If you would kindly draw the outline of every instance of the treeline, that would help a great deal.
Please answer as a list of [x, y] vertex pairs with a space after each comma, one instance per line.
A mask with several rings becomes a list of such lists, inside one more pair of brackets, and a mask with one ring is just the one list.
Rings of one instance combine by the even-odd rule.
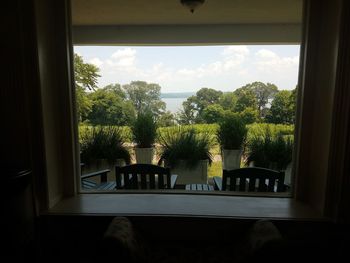
[[276, 85], [269, 83], [265, 84], [261, 82], [253, 82], [237, 89], [232, 92], [223, 92], [208, 88], [202, 88], [195, 95], [188, 98], [183, 104], [183, 108], [178, 115], [177, 121], [181, 124], [214, 123], [218, 122], [222, 116], [229, 112], [233, 112], [239, 114], [246, 123], [262, 122], [280, 124], [293, 124], [295, 120], [296, 98], [296, 88], [293, 90], [283, 90], [279, 91]]
[[265, 122], [279, 124], [294, 124], [296, 97], [296, 89], [291, 91], [285, 90], [280, 91], [274, 84], [258, 82], [248, 84], [231, 92], [223, 92], [208, 88], [203, 88], [183, 102], [183, 109], [174, 114], [166, 110], [166, 105], [161, 99], [161, 88], [158, 84], [150, 83], [143, 81], [133, 81], [127, 85], [111, 84], [102, 88], [97, 88], [97, 82], [99, 69], [94, 65], [84, 62], [81, 56], [75, 54], [74, 59], [77, 109], [78, 118], [81, 123], [92, 125], [108, 125], [127, 126], [131, 124], [135, 118], [138, 112], [151, 111], [156, 119], [160, 127], [171, 126], [178, 124], [187, 124], [216, 123], [227, 113], [234, 112], [240, 115], [246, 123]]

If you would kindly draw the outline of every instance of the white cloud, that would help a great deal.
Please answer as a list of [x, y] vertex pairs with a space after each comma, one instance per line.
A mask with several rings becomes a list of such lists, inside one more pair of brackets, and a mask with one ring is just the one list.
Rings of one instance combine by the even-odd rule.
[[299, 56], [287, 57], [281, 57], [279, 56], [275, 53], [270, 50], [264, 49], [262, 49], [255, 53], [256, 59], [255, 63], [254, 63], [257, 67], [258, 70], [263, 72], [270, 73], [279, 73], [288, 70], [296, 70], [299, 64]]
[[93, 64], [98, 67], [100, 68], [103, 64], [103, 61], [96, 57], [94, 58], [90, 60], [89, 59], [89, 63]]
[[239, 54], [243, 56], [249, 55], [250, 52], [247, 46], [243, 45], [239, 46], [231, 46], [225, 47], [222, 53], [222, 54], [226, 56], [226, 55], [230, 56], [231, 55], [235, 55]]
[[126, 67], [128, 68], [133, 67], [135, 66], [136, 58], [136, 50], [131, 48], [123, 48], [125, 49], [120, 49], [116, 51], [116, 52], [112, 54], [111, 59], [107, 60], [108, 65], [112, 66], [121, 67]]
[[200, 67], [190, 69], [188, 68], [179, 69], [176, 73], [181, 76], [185, 76], [188, 78], [202, 78], [207, 77], [224, 75], [229, 73], [230, 75], [234, 71], [238, 70], [243, 71], [247, 71], [242, 69], [242, 65], [250, 54], [249, 50], [247, 46], [228, 46], [221, 52], [222, 58], [217, 61], [199, 66]]
[[[232, 90], [248, 83], [255, 81], [270, 82], [275, 84], [280, 88], [293, 88], [296, 84], [299, 60], [298, 56], [281, 55], [284, 53], [277, 53], [273, 47], [266, 47], [258, 49], [248, 46], [226, 46], [218, 52], [211, 54], [210, 59], [204, 60], [205, 62], [196, 66], [196, 60], [189, 63], [184, 62], [175, 64], [170, 63], [163, 63], [158, 59], [149, 61], [145, 61], [147, 66], [142, 66], [138, 62], [138, 49], [131, 47], [120, 48], [110, 53], [109, 57], [102, 58], [96, 56], [97, 52], [90, 56], [89, 62], [99, 67], [101, 77], [99, 80], [99, 86], [104, 86], [111, 83], [115, 83], [126, 84], [133, 80], [142, 80], [160, 84], [163, 92], [170, 91], [176, 92], [177, 91], [195, 90], [204, 87], [209, 87], [222, 90]], [[165, 54], [164, 59], [169, 59]]]

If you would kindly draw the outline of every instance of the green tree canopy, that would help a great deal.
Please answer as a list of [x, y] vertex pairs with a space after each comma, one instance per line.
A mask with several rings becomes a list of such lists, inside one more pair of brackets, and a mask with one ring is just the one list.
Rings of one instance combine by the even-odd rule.
[[92, 103], [87, 94], [87, 90], [95, 90], [97, 87], [97, 80], [100, 75], [98, 74], [99, 70], [95, 65], [84, 62], [82, 57], [74, 53], [74, 72], [76, 93], [76, 97], [77, 113], [79, 121], [85, 121], [92, 108]]
[[79, 54], [74, 54], [74, 69], [75, 83], [76, 87], [79, 87], [85, 90], [87, 89], [89, 90], [93, 90], [98, 87], [97, 86], [97, 79], [102, 76], [98, 75], [99, 69], [99, 68], [92, 64], [86, 63], [83, 60], [82, 56], [77, 55]]
[[240, 118], [246, 123], [244, 124], [251, 124], [259, 121], [259, 117], [258, 112], [257, 110], [250, 107], [248, 107], [243, 110], [243, 111], [239, 113]]
[[225, 110], [229, 110], [233, 111], [235, 108], [236, 103], [237, 101], [237, 97], [234, 92], [224, 92], [219, 99], [219, 103]]
[[146, 111], [144, 110], [149, 110], [157, 117], [165, 112], [166, 105], [160, 98], [160, 92], [161, 88], [158, 84], [152, 83], [148, 83], [144, 81], [132, 81], [131, 83], [123, 86], [123, 88], [127, 94], [127, 98], [132, 102], [137, 112]]
[[[246, 85], [236, 90], [235, 92], [238, 96], [242, 96], [245, 94], [250, 94], [249, 90], [253, 93], [256, 99], [256, 105], [251, 104], [249, 107], [255, 108], [259, 111], [258, 112], [260, 118], [264, 118], [265, 116], [267, 105], [269, 101], [273, 99], [275, 95], [278, 91], [278, 89], [276, 85], [269, 83], [266, 84], [261, 82], [255, 82], [247, 84]], [[244, 110], [240, 108], [240, 111]], [[240, 107], [243, 105], [239, 106]]]
[[205, 108], [202, 115], [203, 119], [205, 122], [210, 124], [219, 122], [222, 118], [225, 112], [225, 111], [221, 105], [217, 104], [212, 104]]
[[176, 122], [174, 114], [173, 115], [170, 111], [166, 111], [166, 112], [160, 115], [158, 119], [158, 123], [159, 127], [163, 127], [172, 126], [176, 125]]
[[183, 111], [181, 111], [180, 115], [183, 119], [179, 121], [182, 122], [182, 120], [186, 120], [186, 122], [200, 123], [204, 121], [203, 117], [203, 113], [204, 109], [208, 107], [209, 105], [218, 104], [221, 96], [223, 95], [222, 91], [218, 91], [210, 88], [201, 88], [200, 90], [196, 92], [196, 95], [194, 95], [188, 98], [183, 104]]
[[135, 109], [130, 101], [126, 101], [121, 97], [113, 90], [107, 87], [107, 88], [98, 89], [88, 95], [92, 103], [92, 107], [91, 111], [88, 115], [88, 121], [93, 125], [116, 125], [120, 126], [125, 125], [130, 125], [135, 117]]
[[266, 120], [271, 123], [280, 124], [292, 124], [294, 120], [294, 115], [295, 115], [293, 106], [291, 102], [293, 96], [291, 91], [287, 90], [283, 90], [278, 92], [275, 96], [274, 100], [272, 101], [270, 110], [266, 117]]
[[257, 100], [254, 93], [251, 89], [241, 88], [239, 89], [237, 89], [234, 93], [236, 94], [237, 98], [236, 104], [234, 110], [236, 112], [241, 112], [245, 110], [245, 109], [249, 107], [255, 109], [257, 109]]
[[194, 101], [194, 96], [192, 96], [182, 103], [183, 107], [183, 109], [179, 111], [178, 116], [177, 114], [177, 119], [179, 123], [179, 124], [190, 125], [188, 124], [193, 124], [197, 122], [197, 116], [198, 112], [196, 108], [195, 109], [196, 104], [192, 101]]

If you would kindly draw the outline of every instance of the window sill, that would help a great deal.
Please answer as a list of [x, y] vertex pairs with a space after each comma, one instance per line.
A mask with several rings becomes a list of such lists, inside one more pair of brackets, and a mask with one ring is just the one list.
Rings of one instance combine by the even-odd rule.
[[279, 219], [302, 220], [325, 220], [322, 215], [311, 208], [290, 198], [253, 197], [231, 196], [175, 194], [161, 194], [149, 193], [137, 194], [133, 193], [117, 194], [105, 194], [98, 193], [94, 194], [80, 194], [74, 197], [68, 198], [61, 201], [52, 208], [48, 210], [45, 214], [50, 215], [96, 215], [119, 216], [163, 216], [196, 217], [233, 218], [256, 218]]

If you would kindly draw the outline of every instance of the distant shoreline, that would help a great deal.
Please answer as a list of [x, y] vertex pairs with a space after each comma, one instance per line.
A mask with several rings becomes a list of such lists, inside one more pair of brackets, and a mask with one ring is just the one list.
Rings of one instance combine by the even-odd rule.
[[196, 92], [175, 92], [171, 93], [161, 93], [160, 98], [162, 99], [179, 98], [183, 98], [183, 99], [187, 98], [196, 94]]

